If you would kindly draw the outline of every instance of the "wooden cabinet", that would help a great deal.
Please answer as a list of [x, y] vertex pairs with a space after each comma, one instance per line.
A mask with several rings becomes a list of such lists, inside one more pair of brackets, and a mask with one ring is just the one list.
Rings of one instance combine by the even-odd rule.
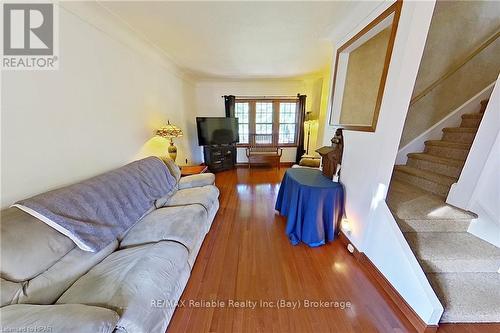
[[204, 157], [205, 163], [208, 167], [211, 172], [215, 172], [227, 170], [234, 168], [236, 163], [236, 145], [213, 145], [211, 146], [204, 146]]

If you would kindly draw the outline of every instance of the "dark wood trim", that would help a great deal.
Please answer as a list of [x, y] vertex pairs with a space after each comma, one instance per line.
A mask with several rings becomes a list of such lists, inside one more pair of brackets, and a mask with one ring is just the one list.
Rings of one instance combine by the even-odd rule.
[[344, 245], [351, 244], [354, 248], [354, 256], [365, 270], [372, 278], [380, 289], [385, 292], [387, 296], [391, 299], [395, 306], [401, 313], [415, 328], [418, 333], [432, 333], [437, 331], [439, 325], [427, 325], [418, 315], [379, 270], [368, 257], [364, 253], [359, 251], [350, 241], [346, 235], [341, 230], [339, 233], [339, 239]]
[[248, 130], [249, 128], [248, 137], [248, 142], [247, 146], [251, 144], [250, 139], [251, 141], [251, 134], [256, 132], [256, 122], [255, 124], [256, 119], [256, 103], [251, 101], [247, 101], [249, 104], [249, 125]]
[[[296, 148], [297, 146], [296, 142], [295, 144], [281, 144], [277, 145], [277, 147], [282, 148]], [[236, 144], [237, 148], [246, 148], [250, 146], [249, 144]], [[261, 145], [264, 147], [267, 145]]]
[[398, 0], [395, 4], [390, 7], [394, 7], [394, 18], [392, 24], [391, 34], [390, 36], [386, 53], [384, 65], [378, 92], [374, 115], [372, 123], [373, 132], [375, 132], [377, 124], [380, 111], [381, 103], [383, 98], [388, 72], [389, 67], [391, 60], [397, 31], [401, 12], [403, 2], [402, 0]]
[[360, 131], [375, 132], [377, 124], [386, 81], [396, 35], [403, 2], [402, 0], [398, 0], [350, 39], [340, 47], [337, 50], [333, 80], [333, 84], [331, 89], [332, 93], [331, 102], [331, 111], [329, 123], [332, 124], [334, 96], [340, 55], [343, 51], [351, 45], [390, 15], [394, 13], [394, 20], [393, 18], [391, 33], [388, 44], [382, 73], [379, 85], [374, 113], [371, 126], [355, 125], [333, 124], [333, 126], [341, 127], [346, 130]]
[[236, 102], [243, 102], [264, 101], [282, 101], [291, 102], [295, 101], [298, 102], [298, 98], [296, 96], [284, 97], [274, 96], [276, 97], [264, 96], [257, 96], [253, 97], [253, 96], [244, 97], [240, 97], [236, 96]]
[[275, 144], [279, 141], [279, 101], [275, 100], [273, 100], [273, 109], [272, 120], [273, 118], [272, 129], [273, 139], [276, 139], [276, 142], [272, 142]]

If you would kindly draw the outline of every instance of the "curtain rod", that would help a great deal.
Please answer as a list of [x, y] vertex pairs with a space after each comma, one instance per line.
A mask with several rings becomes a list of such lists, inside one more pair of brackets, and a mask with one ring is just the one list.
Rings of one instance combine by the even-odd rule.
[[[236, 99], [298, 99], [298, 96], [294, 95], [290, 96], [235, 96]], [[226, 97], [223, 94], [222, 98]]]

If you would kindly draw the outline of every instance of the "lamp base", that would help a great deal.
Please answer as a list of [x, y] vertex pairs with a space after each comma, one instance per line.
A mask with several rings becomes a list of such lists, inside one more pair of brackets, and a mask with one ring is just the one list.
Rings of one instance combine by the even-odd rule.
[[168, 148], [169, 157], [175, 162], [177, 155], [177, 148], [174, 144], [172, 140], [170, 143], [170, 146]]

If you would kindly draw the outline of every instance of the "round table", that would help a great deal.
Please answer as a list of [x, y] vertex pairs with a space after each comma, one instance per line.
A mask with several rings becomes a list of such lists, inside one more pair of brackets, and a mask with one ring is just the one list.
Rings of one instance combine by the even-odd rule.
[[335, 230], [343, 215], [344, 211], [344, 193], [342, 183], [334, 182], [323, 175], [320, 170], [307, 168], [293, 168], [287, 170], [282, 180], [276, 203], [275, 208], [282, 215], [287, 217], [286, 233], [293, 245], [303, 242], [312, 247], [319, 246], [334, 240]]

